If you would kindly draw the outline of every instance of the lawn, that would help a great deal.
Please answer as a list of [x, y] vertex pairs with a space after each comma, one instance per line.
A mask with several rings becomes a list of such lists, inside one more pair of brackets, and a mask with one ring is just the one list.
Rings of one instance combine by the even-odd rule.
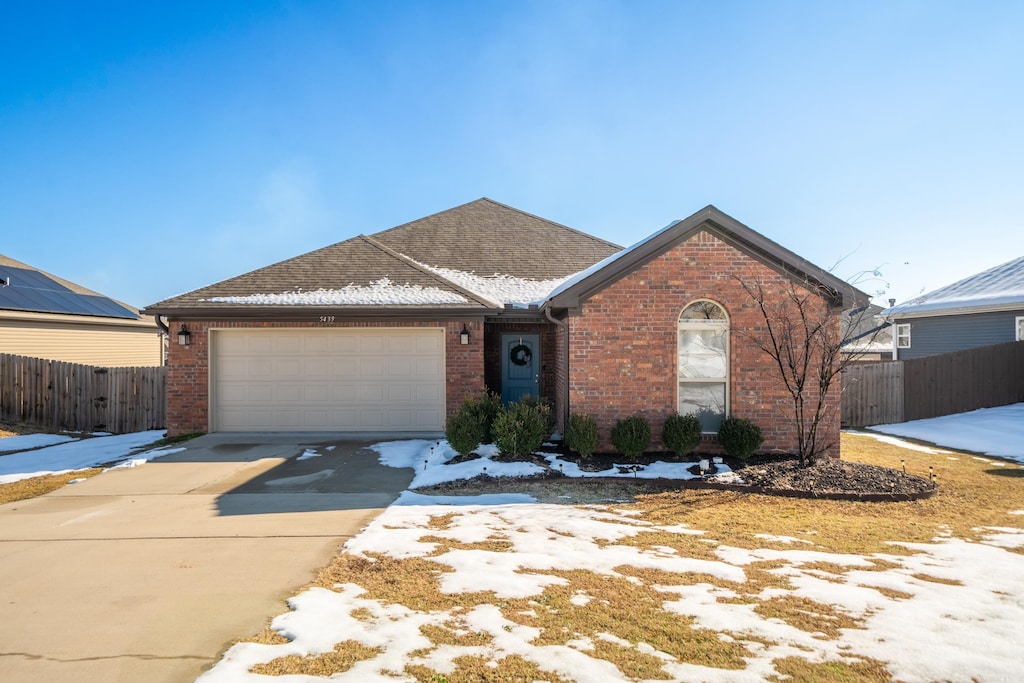
[[926, 453], [854, 434], [843, 434], [843, 458], [937, 477], [941, 489], [933, 498], [907, 503], [866, 503], [778, 498], [731, 492], [688, 490], [640, 496], [636, 501], [593, 506], [500, 503], [440, 505], [423, 496], [407, 495], [353, 539], [310, 587], [289, 601], [291, 609], [250, 641], [235, 644], [201, 682], [267, 681], [266, 676], [298, 675], [286, 680], [419, 681], [762, 681], [857, 681], [1012, 680], [1018, 676], [1024, 618], [1024, 467], [949, 450]]

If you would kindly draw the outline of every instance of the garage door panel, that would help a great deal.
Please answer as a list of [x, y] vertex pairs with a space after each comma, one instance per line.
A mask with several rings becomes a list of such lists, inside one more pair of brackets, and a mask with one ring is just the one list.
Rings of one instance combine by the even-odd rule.
[[212, 428], [218, 431], [262, 431], [313, 430], [336, 431], [440, 430], [443, 426], [445, 410], [444, 331], [439, 329], [257, 330], [215, 330], [211, 350], [211, 372]]

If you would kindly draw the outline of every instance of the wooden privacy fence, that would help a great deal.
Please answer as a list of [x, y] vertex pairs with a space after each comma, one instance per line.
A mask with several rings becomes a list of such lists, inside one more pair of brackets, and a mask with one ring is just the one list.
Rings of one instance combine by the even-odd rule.
[[103, 431], [123, 433], [166, 427], [166, 367], [136, 367], [104, 368], [0, 353], [0, 419], [13, 422], [24, 422], [49, 428], [79, 431]]
[[843, 426], [858, 427], [928, 418], [1020, 402], [1024, 402], [1024, 342], [1010, 342], [1001, 344], [902, 361], [850, 365], [843, 372], [842, 420]]

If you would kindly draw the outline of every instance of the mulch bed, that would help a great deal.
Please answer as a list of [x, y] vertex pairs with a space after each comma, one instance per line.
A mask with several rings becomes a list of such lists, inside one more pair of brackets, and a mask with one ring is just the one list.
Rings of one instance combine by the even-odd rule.
[[[806, 467], [801, 467], [797, 458], [789, 455], [756, 456], [747, 461], [724, 459], [736, 476], [716, 478], [714, 466], [700, 478], [688, 480], [666, 480], [614, 477], [569, 478], [549, 467], [541, 456], [528, 456], [517, 460], [533, 462], [547, 468], [545, 475], [534, 477], [491, 477], [484, 475], [468, 481], [459, 481], [421, 489], [425, 494], [474, 495], [485, 493], [516, 492], [530, 493], [543, 502], [555, 502], [559, 499], [570, 499], [574, 501], [620, 500], [642, 494], [685, 488], [703, 488], [806, 498], [871, 501], [907, 501], [931, 497], [937, 490], [936, 482], [893, 469], [823, 457]], [[557, 445], [547, 445], [542, 451], [558, 454], [560, 459], [576, 462], [580, 468], [592, 473], [627, 471], [623, 466], [633, 462], [644, 465], [658, 461], [693, 463], [690, 472], [698, 476], [698, 463], [691, 458], [682, 459], [672, 453], [646, 453], [634, 462], [619, 454], [596, 454], [585, 460]], [[479, 457], [471, 455], [451, 460], [461, 462]]]

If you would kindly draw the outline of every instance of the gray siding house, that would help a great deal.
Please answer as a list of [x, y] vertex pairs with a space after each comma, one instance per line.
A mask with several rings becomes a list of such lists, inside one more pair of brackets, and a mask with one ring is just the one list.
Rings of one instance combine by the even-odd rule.
[[894, 359], [904, 360], [1008, 342], [1024, 340], [1024, 256], [885, 310], [881, 314], [892, 323]]

